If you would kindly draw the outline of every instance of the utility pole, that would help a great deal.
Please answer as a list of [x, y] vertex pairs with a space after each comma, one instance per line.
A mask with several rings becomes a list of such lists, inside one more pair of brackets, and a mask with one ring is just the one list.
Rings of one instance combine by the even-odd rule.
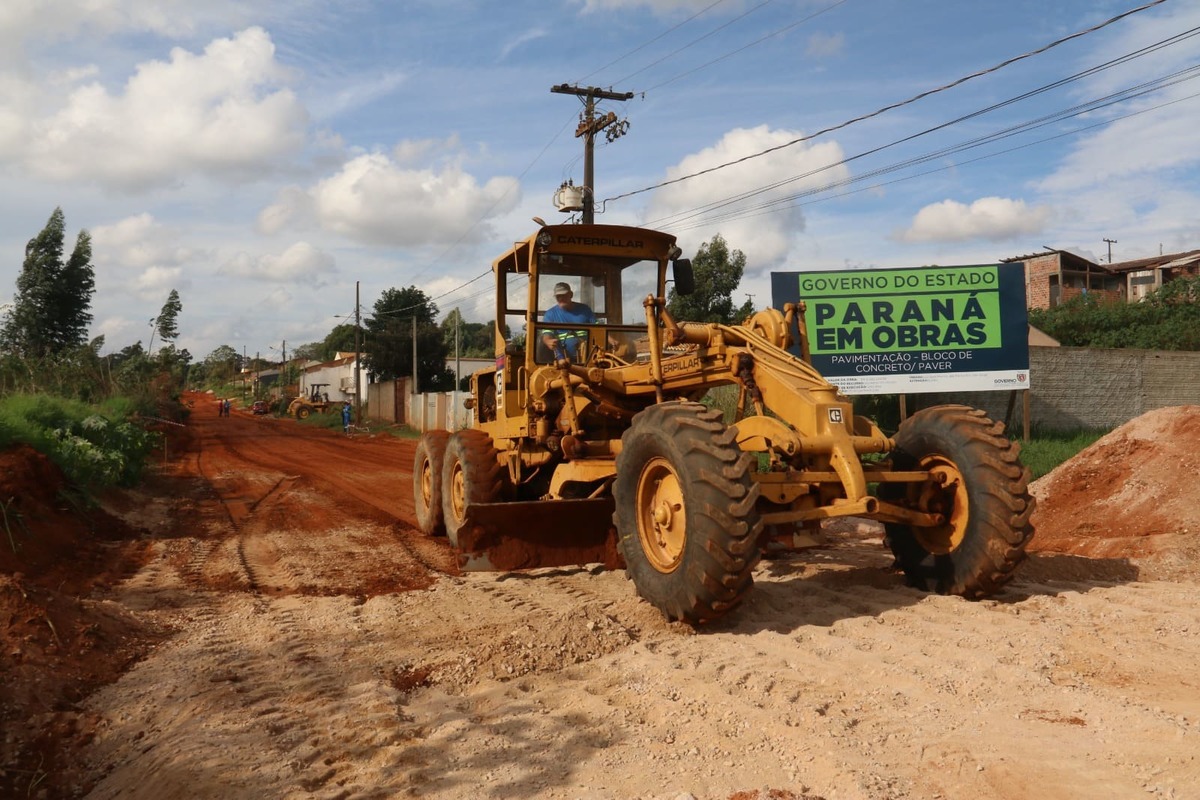
[[1112, 245], [1119, 242], [1112, 239], [1105, 238], [1102, 240], [1108, 244], [1108, 259], [1107, 263], [1111, 265], [1112, 263]]
[[282, 363], [280, 376], [281, 378], [281, 388], [286, 390], [287, 384], [287, 367], [286, 344], [286, 340], [282, 340], [281, 350], [282, 354]]
[[590, 225], [594, 220], [594, 166], [593, 162], [594, 142], [596, 133], [615, 125], [607, 134], [610, 143], [624, 134], [628, 128], [628, 120], [618, 121], [616, 113], [612, 112], [596, 117], [596, 100], [600, 99], [622, 101], [630, 100], [635, 94], [631, 92], [621, 93], [594, 87], [581, 88], [564, 83], [551, 87], [551, 93], [570, 94], [581, 98], [585, 105], [575, 136], [584, 138], [584, 182], [582, 222]]
[[355, 417], [357, 426], [361, 426], [361, 374], [360, 370], [361, 352], [361, 327], [359, 281], [356, 281], [355, 316], [355, 366], [354, 371], [355, 393]]
[[413, 393], [414, 395], [419, 393], [418, 384], [417, 357], [417, 320], [415, 314], [412, 318], [412, 375]]
[[455, 311], [456, 317], [455, 358], [456, 356], [455, 383], [454, 391], [457, 393], [461, 382], [461, 366], [460, 345], [461, 311], [456, 307]]
[[247, 351], [246, 345], [244, 343], [243, 350], [243, 360], [241, 373], [243, 388], [243, 402], [247, 394], [246, 375], [248, 371], [247, 366], [248, 366]]

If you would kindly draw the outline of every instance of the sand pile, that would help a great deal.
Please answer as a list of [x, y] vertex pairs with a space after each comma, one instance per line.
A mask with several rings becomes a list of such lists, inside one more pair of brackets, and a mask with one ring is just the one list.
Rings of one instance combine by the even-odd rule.
[[1200, 575], [1200, 405], [1155, 409], [1119, 427], [1030, 486], [1038, 504], [1033, 520], [1036, 532], [1030, 547], [1031, 551], [1056, 552], [1099, 558], [1127, 559], [1139, 566], [1142, 579], [1193, 577]]

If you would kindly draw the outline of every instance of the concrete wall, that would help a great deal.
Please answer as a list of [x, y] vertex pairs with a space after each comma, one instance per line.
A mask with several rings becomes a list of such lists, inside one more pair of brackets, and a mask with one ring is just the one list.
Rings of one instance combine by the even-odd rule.
[[367, 403], [366, 415], [369, 419], [387, 423], [408, 423], [408, 415], [409, 379], [377, 382], [367, 385], [366, 399]]
[[390, 424], [395, 423], [405, 424], [418, 431], [441, 429], [453, 431], [472, 426], [472, 413], [464, 407], [463, 401], [470, 396], [467, 392], [426, 393], [413, 395], [409, 393], [410, 382], [407, 378], [398, 380], [373, 383], [367, 387], [368, 406], [366, 414], [369, 419]]
[[[1030, 421], [1034, 428], [1053, 430], [1114, 428], [1152, 409], [1180, 405], [1200, 405], [1200, 352], [1173, 352], [1126, 349], [1103, 349], [1064, 347], [1030, 347], [1031, 396]], [[1004, 420], [1009, 406], [1009, 392], [980, 392], [973, 393], [909, 395], [908, 402], [909, 411], [941, 403], [956, 402], [983, 408], [995, 419]], [[1021, 398], [1017, 396], [1009, 423], [1013, 430], [1019, 431], [1023, 423]]]

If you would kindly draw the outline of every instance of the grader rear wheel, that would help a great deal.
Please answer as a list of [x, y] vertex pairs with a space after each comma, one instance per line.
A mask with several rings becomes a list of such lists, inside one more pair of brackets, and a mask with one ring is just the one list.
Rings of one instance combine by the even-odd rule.
[[296, 410], [295, 414], [297, 419], [301, 420], [306, 419], [310, 416], [311, 412], [311, 407], [304, 405], [300, 405]]
[[1011, 579], [1015, 567], [1025, 558], [1025, 548], [1034, 531], [1030, 522], [1035, 502], [1028, 492], [1029, 470], [1019, 462], [1019, 446], [1004, 436], [1002, 425], [987, 418], [983, 411], [964, 406], [940, 406], [919, 411], [901, 425], [892, 459], [897, 470], [928, 470], [934, 479], [905, 489], [895, 485], [883, 487], [882, 498], [945, 516], [944, 525], [923, 527], [886, 524], [887, 540], [909, 584], [924, 591], [931, 587], [938, 592], [976, 599], [993, 594]]
[[443, 520], [446, 535], [453, 546], [458, 547], [460, 531], [465, 523], [468, 505], [497, 502], [501, 499], [506, 479], [498, 454], [490, 436], [479, 430], [465, 429], [452, 434], [448, 439], [443, 460], [441, 485]]
[[426, 534], [436, 536], [445, 536], [442, 502], [442, 474], [445, 451], [450, 434], [443, 430], [433, 430], [423, 434], [417, 445], [414, 463], [414, 502], [419, 528]]
[[613, 489], [616, 508], [613, 519], [619, 534], [619, 544], [629, 574], [640, 595], [672, 619], [696, 623], [716, 619], [734, 608], [752, 584], [752, 569], [759, 559], [758, 540], [762, 525], [755, 507], [759, 489], [750, 477], [751, 460], [737, 448], [733, 433], [722, 423], [721, 413], [697, 403], [669, 403], [652, 406], [637, 415], [623, 436]]

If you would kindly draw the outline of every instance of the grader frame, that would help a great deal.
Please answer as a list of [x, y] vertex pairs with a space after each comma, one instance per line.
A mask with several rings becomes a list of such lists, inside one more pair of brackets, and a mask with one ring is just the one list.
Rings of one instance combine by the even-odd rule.
[[[447, 534], [465, 569], [518, 569], [596, 562], [627, 568], [640, 594], [673, 619], [700, 622], [718, 617], [737, 605], [752, 582], [752, 569], [766, 547], [786, 547], [828, 518], [854, 516], [884, 522], [888, 541], [911, 584], [972, 597], [993, 593], [1009, 579], [1032, 533], [1028, 473], [1000, 425], [964, 406], [944, 406], [917, 413], [892, 438], [865, 417], [808, 363], [802, 304], [760, 311], [741, 325], [676, 321], [664, 301], [669, 267], [680, 293], [690, 288], [691, 268], [669, 234], [619, 225], [546, 225], [496, 259], [496, 364], [471, 376], [471, 429], [427, 432], [419, 443], [413, 472], [419, 525], [429, 534]], [[563, 280], [578, 284], [584, 301], [595, 307], [596, 323], [570, 323], [583, 338], [575, 357], [542, 347], [543, 335], [563, 326], [543, 320], [551, 285]], [[715, 386], [738, 386], [737, 410], [731, 423], [698, 401]], [[505, 335], [520, 323], [525, 341]]]

